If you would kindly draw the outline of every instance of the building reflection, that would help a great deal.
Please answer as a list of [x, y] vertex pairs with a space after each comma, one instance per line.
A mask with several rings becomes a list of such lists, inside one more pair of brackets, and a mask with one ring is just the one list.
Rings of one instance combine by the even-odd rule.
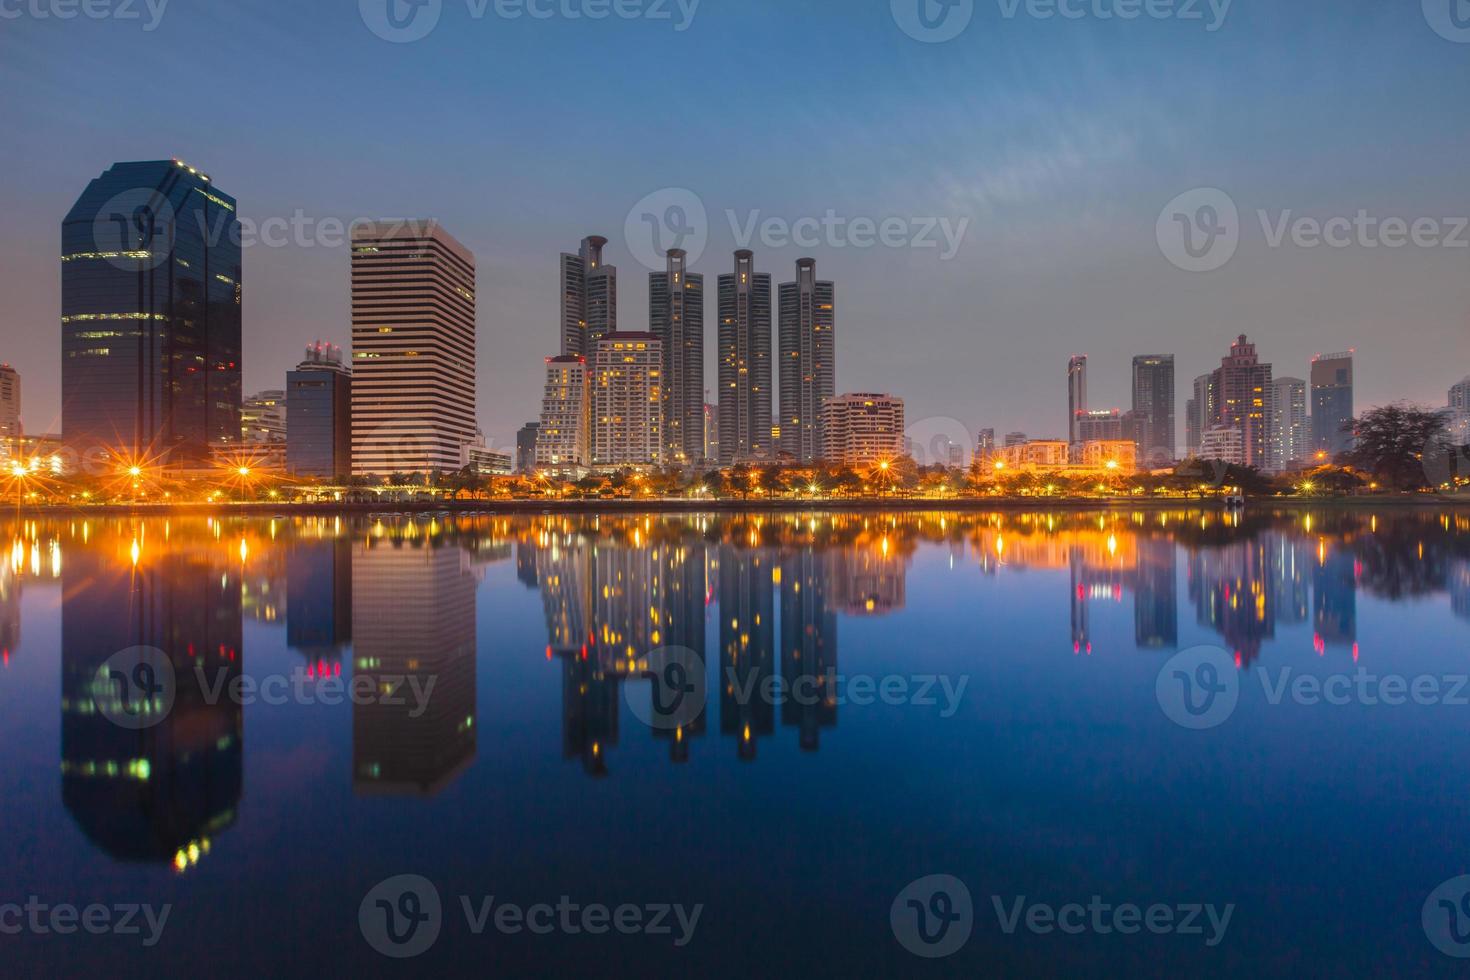
[[353, 582], [352, 577], [352, 542], [344, 537], [299, 538], [289, 549], [285, 557], [286, 578], [287, 646], [307, 658], [309, 673], [339, 675], [341, 657], [352, 641]]
[[1455, 615], [1461, 618], [1470, 620], [1470, 559], [1461, 559], [1451, 563], [1448, 585], [1452, 609]]
[[[86, 835], [109, 856], [126, 861], [169, 863], [182, 872], [207, 855], [214, 839], [233, 823], [242, 793], [243, 711], [233, 698], [219, 694], [242, 675], [241, 563], [210, 540], [166, 543], [150, 540], [140, 531], [137, 537], [102, 535], [88, 548], [72, 549], [65, 564], [61, 605], [62, 689], [61, 771], [63, 803]], [[136, 731], [121, 727], [102, 713], [97, 699], [108, 697], [108, 678], [98, 677], [109, 657], [134, 647], [153, 647], [169, 659], [177, 682], [173, 708], [159, 724]]]
[[[823, 555], [809, 548], [784, 557], [780, 577], [781, 601], [782, 674], [785, 699], [782, 705], [782, 725], [797, 729], [799, 745], [805, 751], [817, 751], [820, 731], [837, 725], [835, 678], [838, 670], [838, 624], [829, 569], [834, 562], [843, 571], [857, 564], [852, 554]], [[894, 574], [894, 594], [902, 594], [902, 576]]]
[[1352, 552], [1344, 548], [1330, 547], [1324, 542], [1319, 545], [1318, 559], [1313, 566], [1312, 576], [1314, 644], [1319, 655], [1330, 649], [1347, 649], [1357, 656], [1357, 580], [1359, 564]]
[[361, 795], [434, 795], [453, 782], [472, 762], [476, 754], [476, 581], [467, 551], [453, 543], [415, 534], [413, 538], [374, 536], [355, 546], [351, 555], [352, 591], [351, 633], [354, 640], [354, 680], [371, 677], [374, 697], [353, 699], [353, 786]]
[[775, 706], [770, 696], [774, 675], [774, 651], [775, 623], [773, 581], [780, 576], [783, 582], [786, 569], [778, 565], [774, 550], [729, 543], [721, 545], [718, 552], [720, 640], [718, 687], [720, 694], [720, 736], [736, 740], [737, 757], [743, 761], [755, 761], [758, 741], [775, 733]]

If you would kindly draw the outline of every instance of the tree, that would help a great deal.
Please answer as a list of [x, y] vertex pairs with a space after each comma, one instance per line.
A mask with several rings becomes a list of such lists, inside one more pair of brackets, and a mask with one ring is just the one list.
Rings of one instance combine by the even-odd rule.
[[1417, 490], [1428, 486], [1424, 463], [1424, 453], [1431, 443], [1443, 440], [1446, 433], [1446, 423], [1440, 413], [1417, 406], [1398, 403], [1371, 409], [1344, 426], [1344, 431], [1356, 432], [1357, 445], [1346, 457], [1348, 462], [1372, 476], [1379, 483], [1403, 491]]

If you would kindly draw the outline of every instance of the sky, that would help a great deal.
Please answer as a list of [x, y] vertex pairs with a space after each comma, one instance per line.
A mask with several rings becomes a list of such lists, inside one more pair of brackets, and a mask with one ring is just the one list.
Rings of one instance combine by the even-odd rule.
[[714, 281], [744, 244], [780, 283], [806, 255], [837, 285], [837, 389], [900, 395], [919, 431], [970, 434], [981, 427], [1053, 437], [1065, 431], [1067, 358], [1088, 353], [1092, 407], [1129, 407], [1132, 355], [1171, 352], [1177, 359], [1180, 428], [1192, 378], [1217, 366], [1238, 333], [1249, 334], [1279, 376], [1307, 377], [1312, 354], [1356, 348], [1358, 408], [1402, 399], [1436, 405], [1470, 369], [1470, 136], [1463, 99], [1470, 90], [1470, 10], [1453, 20], [1449, 0], [1004, 0], [774, 0], [428, 0], [422, 9], [391, 0], [86, 0], [0, 0], [0, 295], [0, 358], [22, 372], [28, 432], [59, 431], [60, 222], [83, 188], [115, 161], [180, 158], [210, 174], [257, 232], [244, 257], [244, 390], [278, 388], [311, 340], [350, 345], [349, 254], [337, 229], [358, 219], [434, 217], [478, 257], [478, 416], [491, 445], [512, 446], [516, 429], [538, 416], [544, 357], [558, 352], [557, 256], [591, 233], [608, 237], [607, 260], [620, 269], [620, 325], [647, 328], [647, 260], [656, 245], [683, 244], [708, 279], [706, 367], [715, 387]]

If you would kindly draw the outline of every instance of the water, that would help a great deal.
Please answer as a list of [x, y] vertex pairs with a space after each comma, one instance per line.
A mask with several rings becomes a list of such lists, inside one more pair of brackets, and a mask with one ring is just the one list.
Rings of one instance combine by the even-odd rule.
[[[1421, 919], [1470, 929], [1470, 906], [1452, 884], [1444, 907], [1430, 893], [1470, 869], [1470, 686], [1470, 517], [1432, 512], [1148, 513], [471, 518], [127, 519], [13, 521], [1, 527], [0, 668], [0, 904], [108, 905], [170, 906], [161, 931], [56, 934], [46, 913], [0, 910], [4, 974], [149, 976], [195, 969], [222, 976], [379, 974], [805, 976], [1452, 973], [1463, 964], [1435, 949]], [[441, 902], [437, 936], [416, 959], [381, 957], [386, 901], [401, 939], [417, 907], [378, 883], [407, 873], [430, 881]], [[1176, 927], [1200, 904], [1229, 920], [1120, 935], [1112, 906], [1167, 906]], [[915, 880], [942, 873], [965, 883], [973, 915], [939, 934], [939, 914], [962, 915], [964, 895], [916, 885], [933, 947], [913, 938], [920, 918], [899, 894]], [[133, 691], [142, 646], [174, 680], [168, 712], [151, 715]], [[1027, 929], [1030, 907], [1095, 903], [1109, 911], [1062, 912], [1075, 934]], [[528, 911], [548, 935], [497, 930], [493, 912], [508, 903]], [[593, 905], [625, 910], [627, 933], [581, 913]], [[949, 958], [927, 961], [907, 952], [898, 934], [927, 952], [964, 940]], [[492, 895], [491, 918], [478, 936], [466, 914]]]

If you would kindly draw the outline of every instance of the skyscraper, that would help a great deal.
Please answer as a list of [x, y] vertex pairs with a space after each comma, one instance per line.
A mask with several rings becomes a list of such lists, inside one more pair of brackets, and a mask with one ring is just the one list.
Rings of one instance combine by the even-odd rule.
[[578, 253], [562, 253], [560, 269], [561, 305], [561, 354], [591, 357], [595, 353], [597, 340], [617, 330], [617, 269], [603, 264], [603, 251], [608, 239], [598, 236], [589, 236], [582, 241]]
[[1187, 447], [1191, 455], [1197, 454], [1203, 443], [1203, 435], [1213, 425], [1215, 396], [1213, 374], [1206, 374], [1196, 378], [1193, 383], [1194, 398], [1190, 399], [1186, 422], [1187, 434]]
[[665, 464], [676, 466], [700, 465], [704, 459], [704, 277], [687, 271], [687, 254], [681, 249], [670, 249], [666, 256], [666, 272], [650, 274], [650, 332], [661, 341], [663, 360], [661, 391]]
[[287, 470], [292, 476], [325, 478], [344, 477], [351, 473], [352, 442], [351, 393], [351, 374], [344, 365], [340, 348], [319, 342], [307, 348], [305, 359], [287, 375], [286, 415]]
[[797, 261], [795, 281], [780, 285], [779, 341], [780, 369], [780, 452], [803, 465], [817, 461], [824, 454], [820, 421], [823, 402], [836, 394], [835, 357], [835, 287], [833, 282], [816, 280], [816, 259], [804, 258]]
[[591, 399], [590, 378], [586, 358], [579, 354], [546, 358], [541, 420], [535, 434], [534, 467], [552, 474], [575, 477], [582, 475], [591, 462], [590, 427]]
[[434, 221], [359, 223], [352, 230], [352, 300], [353, 378], [352, 392], [353, 474], [454, 472], [462, 467], [462, 448], [474, 440], [476, 391], [475, 257]]
[[718, 425], [719, 464], [723, 466], [772, 459], [772, 276], [753, 271], [753, 252], [742, 250], [735, 252], [735, 271], [718, 277], [718, 382], [719, 386]]
[[607, 335], [599, 340], [595, 357], [592, 387], [592, 462], [594, 467], [606, 470], [658, 467], [664, 464], [663, 447], [661, 374], [663, 361], [662, 341], [651, 333], [621, 332]]
[[1350, 428], [1354, 418], [1354, 350], [1343, 353], [1317, 356], [1313, 358], [1311, 370], [1312, 420], [1313, 452], [1328, 452], [1329, 458], [1350, 450], [1355, 442]]
[[1308, 436], [1308, 419], [1306, 381], [1296, 378], [1274, 379], [1271, 446], [1273, 470], [1281, 471], [1309, 458], [1311, 454]]
[[207, 461], [210, 448], [240, 440], [241, 366], [241, 247], [235, 200], [215, 186], [210, 177], [177, 160], [115, 164], [86, 188], [62, 224], [62, 436], [67, 445], [83, 457], [155, 458], [177, 463]]
[[1136, 444], [1139, 462], [1144, 466], [1167, 465], [1175, 460], [1177, 453], [1175, 363], [1173, 355], [1140, 355], [1133, 358], [1133, 409], [1138, 425]]
[[1241, 442], [1240, 459], [1242, 465], [1263, 469], [1270, 465], [1270, 432], [1273, 409], [1272, 365], [1260, 362], [1255, 346], [1242, 334], [1232, 346], [1230, 355], [1222, 360], [1221, 367], [1214, 372], [1210, 386], [1211, 413], [1210, 428], [1223, 427], [1239, 433]]
[[247, 443], [276, 443], [286, 441], [287, 416], [286, 391], [281, 389], [272, 389], [259, 392], [242, 400], [241, 413], [241, 441]]
[[1070, 358], [1068, 368], [1068, 421], [1067, 425], [1068, 441], [1073, 444], [1082, 442], [1079, 424], [1079, 416], [1088, 410], [1087, 379], [1087, 355], [1075, 355]]
[[515, 469], [518, 473], [529, 473], [535, 469], [536, 461], [536, 451], [540, 422], [528, 422], [518, 430], [516, 438]]
[[1457, 409], [1463, 412], [1470, 412], [1470, 375], [1449, 389], [1448, 400], [1448, 408]]
[[0, 454], [4, 454], [23, 434], [21, 407], [21, 379], [19, 373], [8, 364], [0, 364]]

